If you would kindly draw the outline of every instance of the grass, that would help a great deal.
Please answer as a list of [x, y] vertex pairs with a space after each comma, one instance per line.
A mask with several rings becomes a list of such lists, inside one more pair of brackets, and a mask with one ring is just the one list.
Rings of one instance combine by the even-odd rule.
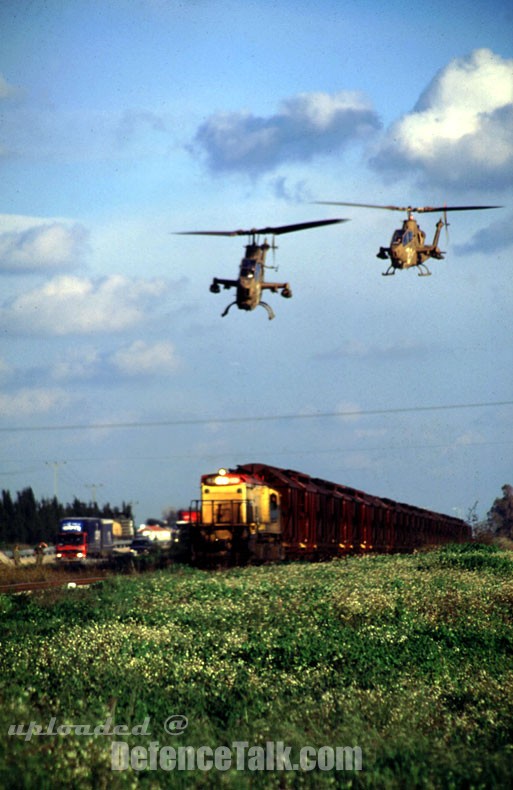
[[[162, 571], [130, 577], [113, 577], [94, 587], [0, 597], [3, 626], [0, 673], [4, 681], [0, 695], [5, 756], [0, 759], [0, 784], [4, 787], [203, 787], [250, 788], [326, 787], [385, 788], [482, 788], [511, 786], [513, 776], [513, 563], [511, 553], [492, 546], [467, 545], [409, 556], [356, 557], [324, 564], [289, 564], [209, 573], [178, 565]], [[158, 740], [159, 746], [227, 746], [243, 741], [254, 747], [283, 741], [295, 759], [302, 746], [361, 747], [362, 771], [221, 771], [111, 770], [110, 738], [103, 735], [8, 736], [9, 725], [33, 722], [46, 726], [53, 716], [57, 724], [103, 724], [111, 715], [113, 723], [131, 728], [150, 718], [151, 738], [131, 734], [123, 738], [132, 747]], [[166, 734], [163, 723], [178, 713], [188, 718], [188, 728], [180, 736]]]

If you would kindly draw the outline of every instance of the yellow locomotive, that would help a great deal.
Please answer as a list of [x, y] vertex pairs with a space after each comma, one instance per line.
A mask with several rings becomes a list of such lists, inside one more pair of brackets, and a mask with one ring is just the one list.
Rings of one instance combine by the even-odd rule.
[[281, 539], [280, 496], [278, 491], [268, 486], [261, 477], [237, 470], [232, 472], [221, 468], [217, 473], [201, 476], [201, 500], [197, 508], [200, 516], [195, 533], [194, 545], [197, 553], [221, 559], [230, 557], [236, 565], [249, 559], [264, 560], [282, 560]]

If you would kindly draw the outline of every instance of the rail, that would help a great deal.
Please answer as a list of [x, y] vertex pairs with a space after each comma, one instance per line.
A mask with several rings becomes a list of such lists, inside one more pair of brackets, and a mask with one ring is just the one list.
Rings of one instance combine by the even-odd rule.
[[101, 577], [79, 578], [67, 578], [63, 580], [30, 581], [4, 584], [0, 584], [0, 593], [7, 594], [36, 591], [59, 587], [73, 588], [79, 586], [85, 586], [104, 581], [107, 577], [102, 575]]

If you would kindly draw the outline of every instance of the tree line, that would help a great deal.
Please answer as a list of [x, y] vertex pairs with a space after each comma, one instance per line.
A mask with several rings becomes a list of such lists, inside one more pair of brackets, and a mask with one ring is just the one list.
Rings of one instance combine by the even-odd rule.
[[33, 490], [29, 487], [17, 492], [16, 497], [12, 497], [9, 491], [3, 489], [0, 501], [0, 545], [13, 544], [35, 544], [40, 541], [53, 543], [57, 534], [59, 520], [64, 517], [73, 515], [90, 516], [115, 519], [124, 516], [132, 518], [131, 504], [123, 502], [119, 507], [113, 507], [108, 503], [100, 507], [97, 503], [89, 502], [83, 502], [76, 498], [70, 503], [66, 504], [60, 503], [56, 498], [36, 500]]

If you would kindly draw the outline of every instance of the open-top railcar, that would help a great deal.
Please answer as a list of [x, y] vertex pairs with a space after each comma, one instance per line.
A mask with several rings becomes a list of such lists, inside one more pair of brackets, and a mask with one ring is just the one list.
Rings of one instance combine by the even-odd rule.
[[251, 463], [201, 476], [201, 499], [191, 506], [200, 515], [191, 527], [193, 556], [198, 561], [225, 561], [236, 565], [251, 560], [257, 561], [291, 559], [319, 560], [356, 553], [409, 552], [426, 545], [468, 541], [471, 536], [470, 528], [463, 520], [396, 501], [371, 495], [351, 487], [311, 477], [303, 473], [258, 463]]

